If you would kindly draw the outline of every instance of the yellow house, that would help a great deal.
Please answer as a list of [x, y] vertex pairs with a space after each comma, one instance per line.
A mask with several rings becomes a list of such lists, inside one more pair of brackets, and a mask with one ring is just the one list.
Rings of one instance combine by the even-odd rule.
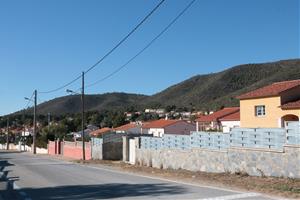
[[248, 128], [273, 128], [284, 127], [286, 121], [299, 121], [300, 113], [300, 80], [293, 80], [291, 81], [277, 82], [259, 89], [243, 94], [237, 97], [240, 101], [240, 119], [241, 127]]

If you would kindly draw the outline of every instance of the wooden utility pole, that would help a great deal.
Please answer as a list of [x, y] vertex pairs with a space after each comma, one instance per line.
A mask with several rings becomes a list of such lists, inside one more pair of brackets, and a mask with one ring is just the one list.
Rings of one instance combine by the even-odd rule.
[[83, 71], [82, 73], [82, 92], [81, 96], [82, 102], [82, 152], [83, 156], [82, 154], [82, 159], [85, 160], [85, 132], [84, 134], [85, 128], [85, 104], [84, 97], [85, 93], [84, 89], [85, 85], [84, 77], [85, 73]]
[[9, 118], [7, 118], [7, 129], [6, 142], [6, 150], [9, 150]]
[[23, 150], [26, 151], [26, 145], [25, 134], [26, 130], [25, 119], [25, 109], [23, 112]]
[[34, 117], [33, 124], [34, 128], [33, 133], [33, 146], [32, 144], [33, 151], [32, 149], [33, 154], [36, 154], [36, 140], [37, 124], [37, 115], [36, 117], [37, 109], [37, 90], [35, 90], [34, 93]]

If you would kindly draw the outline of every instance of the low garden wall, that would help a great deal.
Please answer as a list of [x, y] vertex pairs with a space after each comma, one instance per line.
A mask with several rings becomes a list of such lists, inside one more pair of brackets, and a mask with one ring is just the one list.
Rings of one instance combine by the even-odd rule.
[[[82, 142], [63, 142], [62, 145], [62, 155], [65, 157], [81, 160], [83, 156], [82, 147]], [[86, 142], [85, 145], [85, 159], [87, 160], [91, 160], [91, 146], [90, 142]]]
[[[76, 142], [58, 141], [49, 141], [48, 144], [48, 154], [51, 155], [62, 155], [62, 156], [78, 160], [82, 159], [83, 155], [82, 148], [82, 142]], [[91, 160], [91, 146], [90, 142], [86, 142], [85, 145], [85, 156], [86, 160]]]
[[186, 150], [172, 149], [161, 149], [157, 150], [149, 149], [136, 149], [136, 164], [157, 168], [166, 169], [183, 169], [193, 171], [220, 173], [244, 173], [253, 176], [270, 176], [279, 177], [300, 178], [300, 145], [290, 146], [284, 146], [283, 151], [279, 151], [262, 149], [256, 149], [232, 147], [225, 150], [220, 150], [202, 149], [198, 148]]

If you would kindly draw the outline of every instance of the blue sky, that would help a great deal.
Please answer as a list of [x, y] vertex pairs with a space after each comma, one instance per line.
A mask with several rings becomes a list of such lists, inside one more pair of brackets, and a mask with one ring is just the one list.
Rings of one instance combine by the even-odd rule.
[[[134, 93], [153, 94], [197, 74], [202, 74], [220, 71], [237, 64], [266, 62], [300, 57], [299, 52], [299, 0], [198, 0], [169, 30], [146, 51], [127, 67], [111, 78], [92, 88], [87, 89], [87, 93], [101, 93], [118, 91]], [[23, 108], [26, 104], [23, 97], [31, 95], [34, 89], [41, 91], [53, 89], [71, 80], [80, 73], [91, 66], [133, 28], [158, 2], [157, 0], [104, 0], [100, 1], [94, 0], [85, 1], [81, 0], [0, 0], [0, 67], [1, 71], [0, 84], [0, 115], [7, 114]], [[105, 76], [120, 66], [141, 49], [167, 25], [189, 2], [188, 0], [167, 0], [139, 30], [116, 51], [86, 77], [87, 84]], [[65, 89], [55, 93], [46, 95], [39, 95], [39, 102], [66, 95]], [[80, 82], [76, 82], [68, 89], [76, 89], [80, 88]]]

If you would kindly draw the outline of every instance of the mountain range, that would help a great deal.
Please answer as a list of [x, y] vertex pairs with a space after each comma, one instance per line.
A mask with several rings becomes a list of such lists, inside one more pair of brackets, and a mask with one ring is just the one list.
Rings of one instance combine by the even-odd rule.
[[[300, 59], [292, 59], [274, 62], [255, 64], [247, 64], [235, 66], [220, 72], [195, 76], [182, 82], [172, 86], [156, 94], [150, 96], [138, 94], [118, 93], [110, 93], [90, 95], [86, 95], [86, 109], [90, 111], [100, 111], [112, 109], [123, 109], [133, 107], [140, 109], [151, 107], [165, 107], [169, 105], [174, 105], [178, 107], [194, 108], [198, 110], [215, 110], [225, 106], [239, 106], [238, 100], [234, 97], [246, 92], [275, 82], [289, 80], [300, 79]], [[72, 95], [56, 98], [38, 105], [38, 114], [44, 114], [51, 113], [55, 115], [70, 113], [79, 113], [81, 110], [81, 100], [79, 95]]]

